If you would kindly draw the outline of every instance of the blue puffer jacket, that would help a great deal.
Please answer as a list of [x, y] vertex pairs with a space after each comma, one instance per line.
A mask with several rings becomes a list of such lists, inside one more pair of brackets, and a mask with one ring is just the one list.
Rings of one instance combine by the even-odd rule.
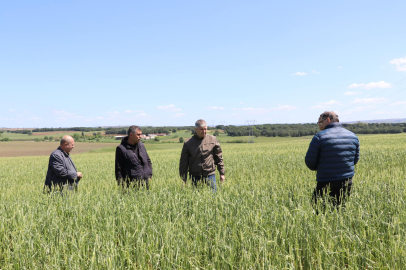
[[352, 132], [342, 128], [341, 124], [337, 122], [333, 122], [326, 126], [324, 130], [317, 133], [313, 138], [311, 142], [305, 158], [305, 162], [308, 168], [312, 170], [317, 170], [317, 181], [322, 182], [343, 180], [354, 176], [354, 166], [359, 161], [360, 145], [357, 136]]

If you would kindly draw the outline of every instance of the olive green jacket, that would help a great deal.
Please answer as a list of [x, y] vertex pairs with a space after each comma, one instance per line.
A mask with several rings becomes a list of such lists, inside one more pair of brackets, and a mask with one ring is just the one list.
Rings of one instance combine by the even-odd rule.
[[193, 176], [202, 176], [204, 177], [215, 174], [216, 165], [221, 176], [225, 174], [222, 152], [220, 145], [216, 137], [211, 135], [207, 135], [201, 139], [196, 135], [195, 135], [184, 143], [181, 155], [179, 167], [179, 171], [180, 175], [184, 181], [186, 181], [188, 172]]

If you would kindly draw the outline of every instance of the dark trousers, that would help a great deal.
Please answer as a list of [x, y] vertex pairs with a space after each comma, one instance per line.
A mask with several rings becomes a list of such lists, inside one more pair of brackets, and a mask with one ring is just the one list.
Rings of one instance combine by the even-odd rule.
[[345, 201], [350, 195], [351, 190], [352, 186], [352, 178], [342, 180], [327, 182], [317, 182], [317, 185], [313, 193], [312, 201], [316, 206], [319, 199], [323, 199], [321, 200], [324, 208], [327, 200], [335, 207], [342, 205], [344, 206]]
[[130, 187], [138, 189], [141, 187], [146, 186], [146, 189], [149, 190], [149, 180], [147, 179], [127, 179], [123, 180], [120, 180], [118, 184], [120, 185], [124, 188], [130, 188]]

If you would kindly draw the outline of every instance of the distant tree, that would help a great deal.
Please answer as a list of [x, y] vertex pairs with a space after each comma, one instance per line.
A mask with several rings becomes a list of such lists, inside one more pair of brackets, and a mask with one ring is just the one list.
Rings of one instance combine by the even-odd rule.
[[44, 136], [44, 141], [48, 141], [49, 139], [49, 137], [48, 136]]
[[154, 139], [154, 141], [159, 142], [160, 141], [157, 135]]
[[218, 136], [219, 135], [219, 131], [217, 129], [213, 134], [213, 136]]
[[84, 139], [85, 137], [84, 130], [83, 132], [82, 130], [82, 134], [81, 134]]
[[183, 143], [184, 141], [183, 137], [180, 137], [179, 139], [179, 143]]
[[78, 133], [74, 133], [72, 136], [75, 141], [79, 140], [80, 138], [80, 134]]
[[177, 129], [175, 127], [172, 131], [172, 133], [176, 133], [177, 131]]
[[11, 140], [7, 137], [6, 137], [1, 140], [3, 141], [7, 141]]

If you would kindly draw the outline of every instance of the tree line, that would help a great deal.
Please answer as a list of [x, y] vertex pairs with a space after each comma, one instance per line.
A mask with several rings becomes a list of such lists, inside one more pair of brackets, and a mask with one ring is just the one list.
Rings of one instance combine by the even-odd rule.
[[[168, 126], [169, 127], [141, 127], [142, 129], [143, 134], [153, 134], [164, 133], [166, 134], [175, 133], [179, 130], [187, 130], [191, 131], [194, 130], [194, 126], [173, 127], [172, 127]], [[105, 130], [105, 134], [115, 134], [126, 135], [128, 130], [128, 126], [127, 128], [108, 128]]]
[[[297, 137], [313, 135], [320, 131], [317, 125], [308, 123], [306, 124], [267, 124], [251, 126], [235, 126], [231, 125], [227, 126], [219, 125], [215, 128], [224, 130], [229, 136], [249, 136], [252, 129], [253, 136], [259, 137], [257, 136], [276, 137]], [[343, 127], [357, 134], [393, 134], [406, 132], [406, 123], [363, 123], [359, 122], [354, 124], [342, 124]]]

